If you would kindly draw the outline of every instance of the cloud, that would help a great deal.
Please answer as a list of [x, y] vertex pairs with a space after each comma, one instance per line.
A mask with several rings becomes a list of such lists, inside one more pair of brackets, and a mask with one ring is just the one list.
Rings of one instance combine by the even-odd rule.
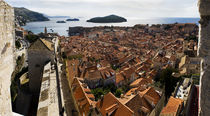
[[192, 0], [4, 0], [8, 2], [13, 6], [16, 6], [20, 7], [22, 6], [30, 9], [33, 10], [44, 13], [48, 15], [65, 15], [70, 16], [77, 17], [81, 16], [84, 17], [103, 16], [111, 14], [115, 14], [120, 15], [126, 17], [147, 18], [148, 17], [198, 17], [197, 2], [198, 1]]

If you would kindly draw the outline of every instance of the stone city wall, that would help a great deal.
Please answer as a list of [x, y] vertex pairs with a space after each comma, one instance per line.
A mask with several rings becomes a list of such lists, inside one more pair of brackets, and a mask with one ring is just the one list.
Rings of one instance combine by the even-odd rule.
[[53, 59], [53, 55], [52, 52], [46, 51], [42, 51], [28, 50], [28, 58], [29, 72], [30, 82], [29, 80], [29, 85], [31, 92], [39, 93], [41, 84], [42, 77], [44, 66], [45, 66], [47, 62], [51, 61]]
[[12, 72], [13, 74], [15, 64], [14, 63], [14, 35], [15, 37], [14, 30], [14, 9], [8, 5], [8, 4], [1, 0], [0, 1], [0, 104], [1, 102], [0, 109], [0, 115], [3, 116], [8, 116], [12, 115], [12, 110], [10, 92], [11, 78]]
[[199, 101], [199, 115], [202, 116], [209, 116], [210, 112], [210, 83], [209, 85], [210, 79], [210, 0], [199, 0], [199, 3], [198, 3], [200, 15], [201, 18], [199, 22], [200, 24], [199, 35], [198, 54], [202, 59], [201, 62], [201, 71], [200, 76], [201, 74], [200, 80]]

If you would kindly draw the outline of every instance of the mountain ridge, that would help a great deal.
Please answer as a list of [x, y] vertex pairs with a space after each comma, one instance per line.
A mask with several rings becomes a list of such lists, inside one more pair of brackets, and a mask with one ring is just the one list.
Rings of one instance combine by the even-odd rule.
[[49, 21], [49, 19], [42, 14], [28, 9], [23, 7], [14, 7], [15, 17], [17, 24], [19, 24], [19, 26], [23, 26], [27, 24], [26, 23], [30, 22], [41, 21]]

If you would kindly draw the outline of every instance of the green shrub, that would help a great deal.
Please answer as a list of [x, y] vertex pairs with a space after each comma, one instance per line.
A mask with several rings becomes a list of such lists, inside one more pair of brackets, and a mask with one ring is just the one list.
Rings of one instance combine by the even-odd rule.
[[120, 98], [121, 94], [123, 94], [127, 91], [124, 91], [130, 89], [125, 86], [121, 88], [117, 88], [114, 84], [109, 84], [111, 85], [108, 85], [104, 87], [92, 89], [91, 92], [95, 97], [96, 101], [101, 98], [102, 95], [105, 95], [110, 92], [116, 96], [116, 97]]
[[122, 93], [123, 93], [123, 90], [119, 88], [119, 89], [116, 90], [115, 95], [116, 97], [120, 98]]
[[174, 69], [172, 68], [168, 68], [161, 71], [161, 72], [159, 81], [162, 86], [165, 90], [165, 94], [166, 98], [169, 98], [170, 97], [172, 93], [175, 89], [177, 82], [178, 82], [182, 79], [181, 78], [177, 78], [172, 76], [173, 71], [174, 72], [178, 72]]
[[103, 89], [101, 88], [95, 88], [97, 89], [92, 89], [91, 92], [95, 97], [95, 99], [96, 101], [101, 98], [102, 95], [105, 95], [105, 93]]
[[39, 40], [39, 36], [34, 34], [28, 34], [30, 35], [26, 35], [25, 38], [27, 40], [31, 43], [35, 42], [38, 38]]
[[80, 59], [84, 56], [80, 54], [77, 55], [73, 55], [66, 57], [70, 60], [76, 59]]
[[15, 43], [16, 49], [19, 49], [21, 46], [20, 42], [16, 40]]

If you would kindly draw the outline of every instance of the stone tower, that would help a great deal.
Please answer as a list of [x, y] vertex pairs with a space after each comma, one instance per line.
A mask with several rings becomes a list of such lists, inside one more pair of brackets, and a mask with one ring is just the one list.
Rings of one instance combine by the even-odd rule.
[[45, 27], [44, 32], [45, 36], [47, 33], [47, 27]]
[[201, 65], [201, 75], [200, 80], [199, 101], [199, 115], [202, 116], [209, 116], [210, 114], [210, 0], [199, 0], [199, 3], [198, 3], [200, 15], [201, 18], [199, 24], [200, 22], [199, 39], [199, 43], [198, 47], [199, 47], [198, 51], [198, 55], [202, 58]]
[[14, 63], [14, 55], [13, 57], [14, 51], [14, 40], [15, 36], [14, 31], [14, 9], [2, 0], [0, 0], [0, 105], [0, 116], [11, 116], [12, 114], [12, 110], [10, 92], [11, 78], [12, 72], [13, 74], [15, 64]]

